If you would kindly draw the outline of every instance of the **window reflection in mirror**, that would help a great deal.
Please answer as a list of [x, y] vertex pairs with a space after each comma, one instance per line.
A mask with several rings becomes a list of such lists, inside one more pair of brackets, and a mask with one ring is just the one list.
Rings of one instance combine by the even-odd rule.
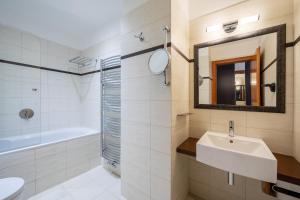
[[199, 98], [199, 104], [226, 105], [251, 106], [267, 106], [276, 107], [276, 69], [277, 65], [276, 61], [277, 57], [277, 32], [256, 37], [216, 45], [198, 49], [198, 54]]

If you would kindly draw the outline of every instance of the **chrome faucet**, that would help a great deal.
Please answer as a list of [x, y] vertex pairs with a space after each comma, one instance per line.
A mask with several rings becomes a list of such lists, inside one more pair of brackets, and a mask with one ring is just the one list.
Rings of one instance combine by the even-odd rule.
[[230, 120], [229, 123], [229, 137], [234, 137], [234, 121]]

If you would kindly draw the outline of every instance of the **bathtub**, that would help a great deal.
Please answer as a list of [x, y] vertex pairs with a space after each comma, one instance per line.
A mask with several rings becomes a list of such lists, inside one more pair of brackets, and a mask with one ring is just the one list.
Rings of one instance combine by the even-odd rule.
[[31, 196], [41, 192], [53, 186], [65, 181], [89, 170], [101, 164], [101, 155], [100, 151], [101, 147], [99, 131], [87, 128], [80, 127], [76, 128], [70, 128], [44, 132], [40, 134], [35, 134], [13, 137], [0, 140], [0, 152], [6, 150], [5, 152], [0, 153], [0, 178], [13, 177], [21, 177], [25, 180], [24, 193], [25, 199]]
[[29, 134], [22, 136], [17, 136], [6, 138], [0, 139], [0, 156], [4, 153], [9, 153], [13, 151], [19, 151], [25, 149], [35, 148], [39, 146], [47, 145], [68, 140], [86, 136], [89, 135], [98, 133], [100, 132], [93, 129], [81, 127], [76, 127], [78, 128], [68, 128], [56, 130], [48, 131], [40, 133]]

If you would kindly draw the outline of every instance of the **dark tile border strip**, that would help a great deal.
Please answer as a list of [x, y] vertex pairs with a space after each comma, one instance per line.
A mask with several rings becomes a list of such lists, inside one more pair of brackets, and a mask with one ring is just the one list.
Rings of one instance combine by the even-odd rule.
[[[55, 69], [39, 66], [33, 65], [17, 62], [0, 59], [0, 63], [12, 64], [15, 65], [32, 68], [56, 72], [74, 75], [82, 76], [91, 74], [101, 72], [101, 70], [95, 70], [90, 72], [82, 73], [83, 74], [78, 73], [61, 70]], [[129, 58], [147, 53], [151, 52], [164, 47], [164, 45], [158, 45], [153, 47], [139, 51], [122, 56], [121, 55], [121, 60]], [[170, 41], [167, 45], [169, 47], [171, 47], [184, 58], [187, 62], [191, 63], [195, 62], [195, 59], [190, 59], [183, 53], [173, 44], [172, 45]], [[292, 47], [296, 45], [300, 40], [300, 35], [294, 42], [286, 43], [286, 47]], [[119, 68], [122, 66], [115, 66], [115, 67], [104, 69], [104, 71], [105, 71], [112, 69]], [[264, 72], [268, 67], [267, 67], [262, 71]]]
[[81, 75], [78, 73], [72, 72], [61, 70], [55, 69], [44, 67], [33, 65], [22, 63], [11, 61], [0, 59], [0, 63], [4, 63], [9, 64], [21, 66], [31, 68], [45, 70], [50, 71], [63, 73], [67, 74], [76, 75]]
[[95, 70], [93, 71], [80, 74], [80, 76], [82, 76], [96, 73], [101, 72], [100, 68], [99, 70]]
[[[147, 53], [154, 51], [158, 49], [164, 48], [164, 45], [160, 45], [156, 46], [146, 49], [132, 53], [122, 56], [121, 55], [121, 60], [122, 60], [133, 57]], [[167, 45], [169, 48], [171, 45], [170, 41]]]
[[300, 36], [297, 36], [299, 37], [295, 40], [294, 45], [297, 45], [298, 42], [299, 44], [300, 40]]
[[114, 69], [121, 68], [121, 65], [119, 65], [112, 67], [108, 68], [104, 68], [103, 71], [113, 70]]
[[190, 63], [194, 62], [194, 59], [189, 59], [184, 53], [179, 50], [179, 48], [178, 48], [173, 44], [171, 44], [172, 48], [179, 54], [188, 62]]
[[[62, 70], [55, 69], [39, 66], [33, 65], [17, 62], [11, 61], [0, 59], [0, 63], [4, 63], [9, 64], [20, 66], [30, 68], [44, 70], [55, 72], [57, 72], [67, 74], [81, 76], [97, 73], [102, 71], [100, 70], [95, 70], [93, 71], [80, 74], [80, 73], [71, 72]], [[112, 67], [104, 69], [102, 70], [104, 71], [110, 70], [122, 67], [119, 65], [117, 66]]]
[[275, 58], [272, 62], [261, 71], [261, 75], [263, 73], [273, 65], [277, 60], [277, 58]]
[[298, 36], [298, 37], [295, 41], [287, 43], [286, 42], [286, 47], [288, 48], [291, 47], [295, 47], [293, 46], [297, 45], [297, 42], [298, 44], [300, 40], [300, 36]]
[[[122, 60], [133, 57], [147, 53], [154, 51], [158, 49], [160, 49], [164, 47], [164, 45], [159, 45], [146, 49], [132, 53], [122, 56], [121, 57]], [[167, 45], [169, 47], [171, 47], [183, 57], [186, 61], [190, 63], [194, 62], [194, 59], [190, 59], [183, 53], [173, 44], [172, 45], [170, 41]]]
[[[93, 71], [80, 74], [80, 76], [82, 76], [96, 73], [101, 72], [100, 68], [99, 70], [95, 70]], [[113, 70], [114, 69], [121, 68], [121, 65], [119, 65], [112, 67], [103, 69], [103, 71]]]

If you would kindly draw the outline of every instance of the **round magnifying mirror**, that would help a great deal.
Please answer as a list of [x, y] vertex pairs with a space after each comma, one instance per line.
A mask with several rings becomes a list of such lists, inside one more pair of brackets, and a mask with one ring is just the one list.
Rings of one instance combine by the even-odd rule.
[[167, 50], [165, 49], [158, 49], [153, 53], [149, 59], [149, 67], [151, 72], [155, 74], [160, 74], [164, 72], [169, 63], [169, 54]]

